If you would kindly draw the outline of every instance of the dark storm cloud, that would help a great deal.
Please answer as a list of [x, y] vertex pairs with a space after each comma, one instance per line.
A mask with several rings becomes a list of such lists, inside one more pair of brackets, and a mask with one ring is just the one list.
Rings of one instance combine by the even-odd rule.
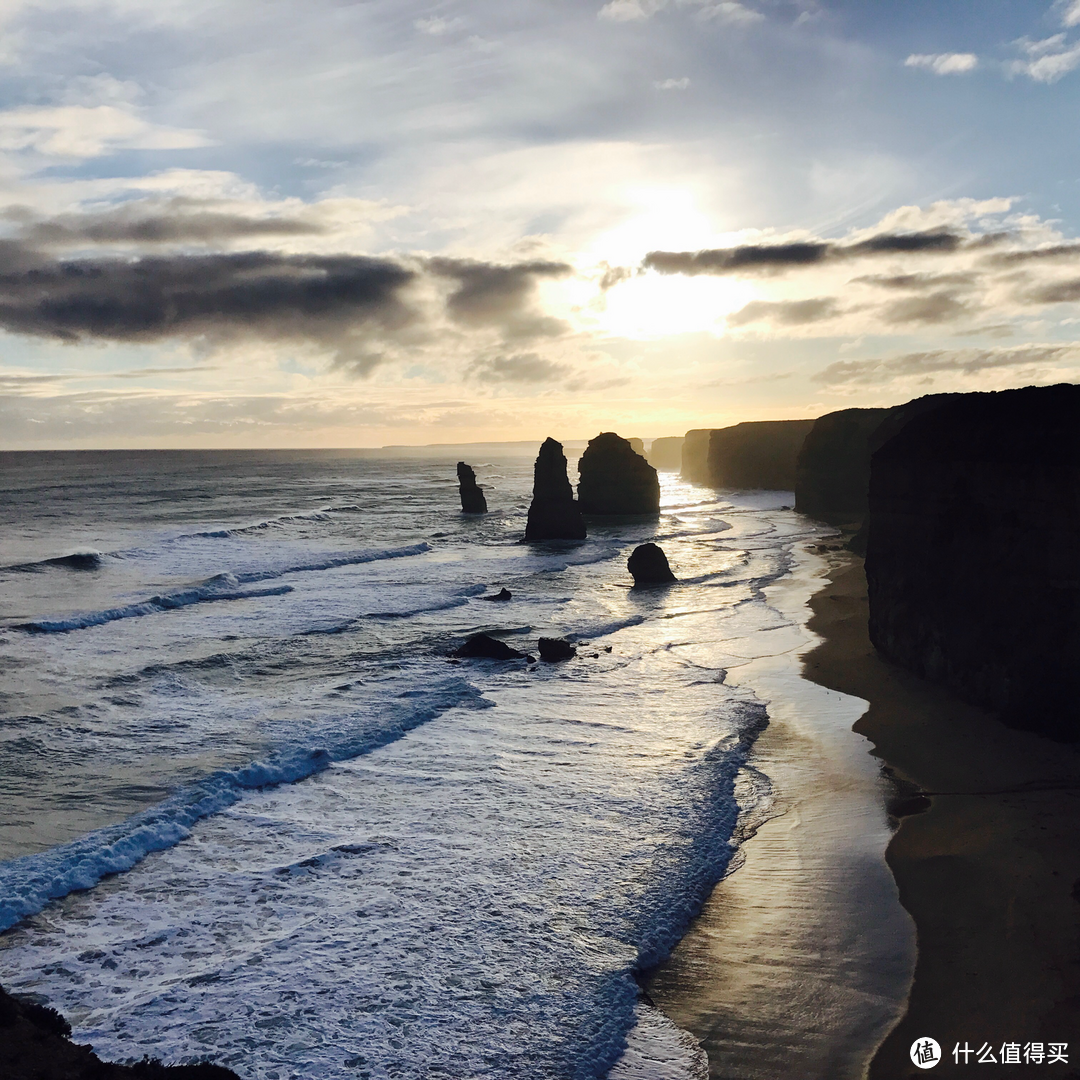
[[507, 265], [439, 257], [426, 260], [426, 268], [437, 276], [453, 280], [457, 285], [446, 300], [448, 315], [460, 325], [473, 328], [492, 327], [500, 329], [506, 338], [528, 338], [559, 335], [569, 329], [562, 321], [540, 314], [533, 306], [538, 279], [562, 278], [572, 273], [572, 267], [561, 262], [537, 261]]
[[822, 297], [798, 301], [782, 301], [778, 302], [752, 301], [740, 310], [727, 318], [728, 326], [741, 326], [757, 321], [768, 320], [778, 325], [794, 326], [812, 323], [833, 317], [840, 313], [837, 301], [831, 297]]
[[831, 385], [884, 383], [895, 378], [932, 375], [941, 372], [976, 373], [987, 369], [1060, 363], [1074, 359], [1077, 353], [1077, 345], [1033, 345], [1014, 348], [939, 350], [909, 353], [886, 359], [839, 361], [828, 366], [813, 377], [815, 381]]
[[862, 241], [847, 243], [817, 240], [767, 245], [746, 245], [723, 249], [708, 249], [695, 252], [676, 252], [654, 251], [647, 254], [641, 266], [665, 274], [682, 274], [686, 275], [748, 273], [777, 273], [855, 258], [885, 255], [930, 253], [938, 254], [955, 252], [965, 245], [964, 236], [951, 230], [938, 229], [911, 233], [884, 233]]
[[565, 378], [568, 372], [567, 366], [546, 359], [534, 353], [523, 353], [475, 361], [468, 369], [469, 374], [481, 382], [510, 382], [533, 383], [553, 382]]

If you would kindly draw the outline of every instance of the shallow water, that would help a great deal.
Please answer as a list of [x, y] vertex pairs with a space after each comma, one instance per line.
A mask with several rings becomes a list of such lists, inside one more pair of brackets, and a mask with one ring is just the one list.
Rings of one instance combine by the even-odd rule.
[[[633, 974], [666, 956], [731, 859], [737, 814], [766, 793], [742, 767], [767, 715], [751, 685], [727, 686], [725, 670], [776, 650], [793, 626], [761, 590], [787, 573], [795, 544], [815, 531], [774, 493], [730, 500], [665, 476], [661, 521], [598, 526], [583, 545], [521, 545], [532, 461], [509, 458], [478, 466], [492, 512], [479, 520], [458, 513], [452, 461], [374, 461], [325, 454], [149, 455], [131, 460], [89, 454], [5, 459], [0, 775], [2, 803], [0, 885], [0, 982], [48, 998], [105, 1057], [214, 1058], [250, 1077], [605, 1076], [641, 1020], [623, 1075], [693, 1075], [701, 1061], [688, 1038], [642, 1007]], [[575, 638], [580, 655], [564, 665], [446, 663], [447, 648], [475, 630], [495, 629], [524, 651], [541, 635]], [[630, 591], [624, 560], [645, 539], [661, 542], [682, 582], [667, 590]], [[503, 605], [480, 598], [505, 586], [515, 597]], [[58, 564], [43, 561], [93, 551], [97, 557]]]

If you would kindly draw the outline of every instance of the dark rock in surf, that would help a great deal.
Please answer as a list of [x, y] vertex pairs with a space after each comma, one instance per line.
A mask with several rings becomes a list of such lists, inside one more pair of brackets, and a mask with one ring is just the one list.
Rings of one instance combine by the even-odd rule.
[[631, 442], [612, 432], [605, 432], [590, 441], [579, 461], [578, 503], [582, 513], [590, 515], [650, 515], [659, 513], [660, 489], [656, 470], [633, 447]]
[[652, 542], [636, 547], [628, 559], [627, 566], [634, 579], [635, 586], [665, 584], [673, 582], [677, 580], [670, 568], [666, 555], [660, 547]]
[[496, 602], [502, 602], [512, 600], [512, 592], [504, 587], [497, 594], [487, 595], [480, 598], [485, 601]]
[[100, 1060], [89, 1045], [79, 1045], [70, 1040], [70, 1025], [57, 1011], [24, 998], [9, 994], [0, 987], [0, 1075], [6, 1080], [148, 1080], [240, 1080], [232, 1070], [207, 1063], [167, 1066], [148, 1058], [130, 1065], [113, 1064]]
[[541, 637], [538, 642], [538, 648], [540, 659], [546, 662], [558, 662], [572, 659], [577, 655], [576, 650], [566, 639], [557, 639]]
[[511, 660], [524, 658], [524, 654], [512, 648], [504, 642], [485, 633], [479, 633], [469, 637], [466, 642], [452, 653], [452, 657], [463, 658], [485, 658], [499, 660]]
[[948, 395], [909, 420], [872, 455], [866, 557], [871, 641], [889, 659], [999, 714], [1007, 723], [1069, 741], [1080, 740], [1080, 446], [1080, 386], [1060, 385], [987, 393]]
[[485, 496], [477, 483], [474, 470], [467, 463], [458, 461], [457, 466], [457, 472], [462, 511], [466, 513], [481, 514], [488, 512]]
[[578, 540], [586, 538], [586, 527], [567, 476], [567, 464], [562, 445], [549, 437], [542, 445], [534, 466], [534, 485], [532, 502], [529, 508], [525, 536], [526, 541], [559, 540]]

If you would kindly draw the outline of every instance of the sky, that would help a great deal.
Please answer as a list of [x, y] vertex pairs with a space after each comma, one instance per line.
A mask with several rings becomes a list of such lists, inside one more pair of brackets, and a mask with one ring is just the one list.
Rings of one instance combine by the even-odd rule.
[[0, 0], [0, 449], [179, 447], [343, 447], [589, 437], [604, 429], [647, 439], [752, 420], [815, 417], [840, 408], [897, 404], [922, 394], [1080, 380], [1080, 0], [607, 0]]

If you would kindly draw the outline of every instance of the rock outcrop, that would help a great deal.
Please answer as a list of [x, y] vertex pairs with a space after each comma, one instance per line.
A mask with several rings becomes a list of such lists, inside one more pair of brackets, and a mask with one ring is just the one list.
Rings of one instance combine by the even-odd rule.
[[869, 591], [871, 640], [883, 655], [925, 677], [948, 686], [961, 697], [999, 713], [1008, 723], [1072, 741], [1080, 740], [1080, 386], [1062, 385], [983, 394], [951, 395], [911, 419], [872, 455], [866, 569]]
[[451, 655], [458, 658], [482, 658], [500, 660], [524, 659], [525, 655], [499, 639], [485, 633], [479, 633], [471, 636], [458, 648]]
[[680, 471], [682, 479], [695, 483], [707, 485], [711, 482], [709, 470], [709, 449], [712, 429], [692, 429], [685, 434], [681, 452], [681, 464]]
[[236, 1073], [224, 1067], [207, 1063], [179, 1066], [167, 1066], [149, 1058], [129, 1066], [100, 1061], [88, 1045], [75, 1044], [70, 1038], [71, 1029], [66, 1020], [55, 1010], [9, 994], [0, 987], [0, 1076], [7, 1080], [240, 1080]]
[[627, 439], [627, 440], [634, 452], [644, 458], [646, 456], [643, 441], [639, 438], [632, 438]]
[[477, 483], [473, 468], [464, 462], [458, 461], [457, 466], [457, 472], [462, 511], [466, 513], [481, 514], [488, 512], [485, 496]]
[[605, 432], [590, 441], [579, 461], [578, 505], [582, 513], [592, 515], [639, 515], [659, 513], [660, 489], [656, 470], [639, 454], [635, 452], [629, 441], [612, 432]]
[[527, 542], [558, 539], [577, 540], [586, 538], [586, 527], [567, 476], [567, 464], [562, 445], [549, 437], [542, 445], [534, 466], [534, 485], [532, 502], [529, 509], [525, 535]]
[[677, 580], [670, 568], [666, 555], [660, 547], [654, 543], [647, 543], [637, 547], [628, 558], [627, 565], [629, 571], [634, 579], [635, 586], [665, 584], [673, 582]]
[[798, 512], [834, 524], [860, 524], [867, 511], [870, 467], [870, 437], [890, 413], [889, 409], [852, 408], [826, 414], [818, 418], [806, 435], [796, 461], [795, 490], [795, 508]]
[[549, 638], [541, 637], [538, 641], [538, 650], [541, 660], [549, 663], [565, 661], [573, 658], [577, 655], [576, 648], [563, 638]]
[[711, 431], [707, 461], [708, 483], [717, 488], [744, 489], [794, 490], [797, 458], [804, 440], [814, 424], [813, 420], [747, 422]]
[[481, 600], [493, 602], [504, 602], [512, 599], [512, 592], [503, 586], [498, 593], [487, 595], [480, 597]]
[[653, 440], [647, 455], [647, 459], [651, 465], [659, 471], [680, 471], [682, 466], [682, 457], [684, 437], [662, 437]]

